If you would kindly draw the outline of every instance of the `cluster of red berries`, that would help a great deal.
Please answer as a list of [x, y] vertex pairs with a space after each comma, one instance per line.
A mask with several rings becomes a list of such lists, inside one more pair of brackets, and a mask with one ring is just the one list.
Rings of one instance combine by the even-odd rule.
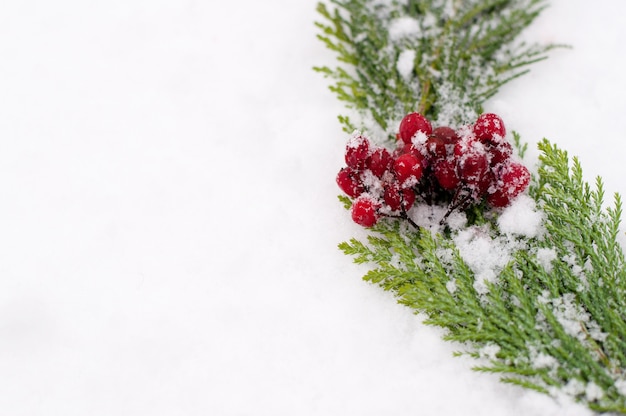
[[497, 114], [487, 113], [480, 115], [474, 124], [456, 130], [445, 126], [433, 128], [429, 120], [419, 113], [405, 115], [399, 127], [397, 148], [391, 151], [383, 147], [373, 146], [367, 138], [361, 135], [352, 136], [346, 147], [345, 157], [346, 165], [337, 175], [337, 183], [346, 195], [355, 199], [351, 209], [353, 221], [363, 226], [371, 227], [383, 216], [403, 218], [411, 221], [406, 213], [418, 198], [428, 203], [448, 202], [449, 206], [448, 214], [457, 209], [461, 210], [485, 200], [493, 207], [504, 207], [527, 188], [530, 181], [530, 173], [526, 167], [512, 159], [512, 145], [505, 139], [506, 131], [502, 120]]

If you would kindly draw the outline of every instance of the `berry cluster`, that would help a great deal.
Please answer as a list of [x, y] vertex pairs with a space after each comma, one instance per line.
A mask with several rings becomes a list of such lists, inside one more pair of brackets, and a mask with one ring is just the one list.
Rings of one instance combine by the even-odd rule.
[[496, 114], [488, 113], [480, 115], [474, 124], [456, 130], [445, 126], [433, 128], [429, 120], [419, 113], [410, 113], [404, 117], [399, 126], [397, 147], [392, 152], [383, 147], [373, 146], [364, 135], [354, 135], [346, 145], [345, 160], [347, 166], [341, 169], [337, 176], [337, 183], [345, 194], [355, 199], [351, 209], [353, 221], [363, 226], [372, 227], [383, 216], [402, 218], [415, 225], [406, 214], [418, 198], [428, 203], [449, 203], [449, 210], [443, 220], [456, 209], [463, 210], [484, 200], [493, 207], [505, 207], [517, 196], [525, 190], [530, 181], [530, 173], [526, 167], [512, 159], [512, 145], [505, 139], [506, 130], [502, 119]]

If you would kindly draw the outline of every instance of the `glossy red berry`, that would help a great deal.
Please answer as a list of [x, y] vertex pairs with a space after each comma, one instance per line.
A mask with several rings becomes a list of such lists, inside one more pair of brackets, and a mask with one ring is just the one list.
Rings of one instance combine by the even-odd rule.
[[355, 169], [362, 169], [365, 167], [367, 159], [369, 155], [369, 151], [370, 147], [369, 141], [364, 137], [359, 135], [351, 138], [346, 146], [345, 157], [345, 161], [348, 167]]
[[412, 207], [415, 202], [416, 198], [416, 194], [415, 193], [412, 189], [408, 188], [402, 190], [403, 206], [404, 210], [408, 210]]
[[351, 210], [351, 215], [354, 222], [365, 227], [371, 227], [377, 223], [380, 217], [378, 212], [379, 204], [372, 198], [368, 196], [360, 196], [353, 204]]
[[392, 156], [388, 150], [384, 148], [376, 148], [372, 153], [368, 161], [368, 167], [376, 177], [381, 178], [385, 172], [391, 169], [393, 165], [393, 160]]
[[394, 160], [399, 156], [403, 154], [408, 152], [410, 146], [406, 146], [404, 142], [400, 140], [397, 143], [396, 147], [393, 151], [392, 153], [392, 157]]
[[402, 189], [397, 182], [393, 182], [386, 185], [384, 191], [384, 201], [391, 210], [396, 211], [401, 209], [406, 210], [410, 209], [414, 204], [416, 197], [415, 192], [409, 188]]
[[488, 152], [490, 155], [490, 166], [494, 167], [500, 164], [507, 162], [510, 158], [513, 152], [512, 146], [506, 140], [503, 139], [493, 142], [490, 141], [488, 147]]
[[452, 150], [459, 139], [459, 137], [454, 129], [444, 126], [434, 128], [433, 132], [426, 142], [426, 148], [430, 157], [436, 160], [445, 158], [452, 153]]
[[433, 172], [436, 179], [439, 184], [443, 189], [448, 190], [454, 190], [458, 188], [460, 181], [456, 171], [456, 161], [452, 159], [444, 159], [439, 161], [434, 165]]
[[430, 122], [422, 115], [418, 113], [410, 113], [403, 118], [400, 124], [399, 129], [399, 135], [403, 142], [407, 144], [410, 144], [414, 135], [418, 132], [422, 132], [427, 136], [431, 135], [432, 131], [432, 126]]
[[439, 137], [445, 140], [449, 143], [455, 143], [459, 138], [459, 137], [456, 131], [450, 127], [445, 126], [441, 126], [434, 129], [432, 133], [432, 137], [433, 136]]
[[509, 205], [511, 201], [525, 190], [529, 184], [531, 176], [529, 171], [524, 165], [517, 163], [511, 163], [502, 167], [499, 173], [499, 176], [495, 183], [494, 192], [488, 195], [487, 200], [493, 207], [504, 207]]
[[467, 136], [462, 138], [456, 142], [453, 149], [453, 153], [454, 157], [458, 160], [468, 153], [475, 152], [477, 149], [484, 152], [484, 145], [473, 136]]
[[394, 162], [393, 169], [400, 184], [404, 187], [411, 186], [421, 179], [423, 172], [422, 160], [412, 153], [406, 153], [399, 156]]
[[429, 137], [426, 143], [426, 148], [430, 157], [434, 159], [441, 159], [446, 158], [447, 154], [447, 147], [449, 144], [446, 139], [434, 135]]
[[484, 176], [488, 173], [489, 167], [486, 153], [477, 151], [475, 152], [466, 154], [457, 162], [457, 172], [462, 183], [475, 188], [479, 186]]
[[494, 174], [491, 169], [487, 169], [482, 176], [476, 185], [474, 191], [476, 197], [481, 198], [489, 193], [490, 190], [493, 190], [496, 185], [496, 178]]
[[341, 190], [347, 195], [353, 198], [357, 197], [363, 193], [365, 189], [360, 179], [359, 173], [351, 168], [342, 168], [339, 172], [336, 178], [336, 181]]
[[492, 206], [498, 208], [502, 208], [507, 206], [511, 203], [511, 198], [503, 192], [497, 191], [491, 194], [487, 195], [487, 202]]
[[506, 131], [503, 120], [497, 115], [493, 113], [484, 113], [478, 117], [474, 125], [473, 130], [474, 133], [477, 138], [482, 141], [490, 140], [493, 136], [505, 137]]

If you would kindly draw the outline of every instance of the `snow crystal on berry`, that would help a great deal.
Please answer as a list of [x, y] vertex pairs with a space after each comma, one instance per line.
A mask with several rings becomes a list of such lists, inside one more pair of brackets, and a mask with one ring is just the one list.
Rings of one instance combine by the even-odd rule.
[[417, 131], [413, 136], [411, 139], [411, 144], [417, 148], [420, 148], [424, 146], [428, 140], [428, 135], [425, 133], [421, 131]]
[[[336, 178], [339, 186], [350, 198], [358, 198], [365, 192], [376, 204], [376, 215], [407, 220], [414, 227], [421, 227], [424, 221], [429, 230], [457, 231], [465, 225], [466, 217], [460, 216], [456, 222], [455, 213], [461, 213], [486, 202], [483, 206], [502, 210], [502, 217], [499, 221], [503, 234], [532, 237], [540, 236], [542, 219], [531, 200], [522, 198], [509, 207], [528, 186], [531, 176], [527, 168], [512, 158], [512, 147], [500, 133], [504, 133], [504, 126], [499, 116], [491, 113], [482, 115], [475, 124], [467, 124], [455, 129], [447, 125], [433, 126], [430, 120], [419, 112], [410, 112], [403, 117], [394, 133], [397, 140], [395, 149], [388, 149], [374, 144], [358, 130], [354, 132], [345, 149], [345, 160], [347, 167], [342, 169]], [[431, 215], [425, 222], [422, 218], [414, 219], [411, 214], [415, 204], [431, 206], [430, 211], [447, 204], [447, 209], [434, 221]], [[406, 56], [414, 58], [414, 51], [407, 51]], [[358, 223], [368, 223], [356, 215]], [[482, 140], [477, 137], [477, 132], [482, 135]]]

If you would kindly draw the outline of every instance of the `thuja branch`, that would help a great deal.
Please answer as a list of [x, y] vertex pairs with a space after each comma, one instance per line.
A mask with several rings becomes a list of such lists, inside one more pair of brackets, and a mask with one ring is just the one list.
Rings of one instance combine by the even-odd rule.
[[360, 124], [356, 124], [347, 116], [340, 116], [344, 129], [350, 133], [356, 128], [378, 129], [391, 138], [402, 115], [417, 110], [441, 125], [459, 125], [475, 118], [480, 111], [483, 102], [494, 94], [505, 83], [525, 73], [528, 65], [545, 58], [545, 53], [554, 46], [527, 45], [516, 42], [517, 37], [539, 14], [545, 6], [544, 0], [529, 0], [417, 1], [330, 0], [331, 8], [323, 3], [318, 3], [318, 11], [324, 19], [316, 24], [322, 31], [317, 37], [336, 53], [341, 65], [335, 68], [325, 66], [314, 69], [336, 80], [330, 89], [361, 117]]
[[[565, 152], [544, 140], [540, 145], [541, 165], [531, 192], [544, 214], [544, 235], [528, 236], [505, 233], [486, 224], [444, 232], [433, 232], [425, 228], [411, 229], [396, 221], [383, 221], [374, 226], [366, 244], [354, 239], [339, 246], [358, 263], [370, 263], [374, 267], [363, 278], [395, 294], [399, 302], [428, 317], [424, 323], [446, 328], [445, 339], [465, 344], [466, 353], [482, 361], [475, 370], [502, 374], [503, 381], [546, 393], [564, 392], [595, 410], [626, 413], [626, 270], [623, 251], [617, 240], [621, 210], [621, 199], [616, 195], [615, 206], [605, 211], [601, 182], [593, 189], [582, 180], [582, 171], [576, 160], [571, 164]], [[480, 282], [481, 271], [471, 266], [472, 259], [465, 256], [458, 244], [469, 235], [479, 244], [488, 244], [494, 249], [502, 251], [511, 258], [491, 280]]]
[[[443, 182], [436, 174], [436, 166], [403, 156], [394, 158], [394, 179], [402, 184], [389, 196], [381, 185], [389, 168], [385, 149], [369, 149], [366, 139], [357, 134], [347, 148], [347, 168], [338, 175], [338, 185], [349, 197], [340, 198], [357, 223], [372, 228], [366, 243], [353, 239], [339, 246], [358, 263], [371, 263], [373, 268], [363, 278], [395, 294], [400, 302], [427, 316], [426, 323], [446, 328], [446, 339], [467, 345], [467, 353], [481, 361], [475, 369], [501, 374], [503, 381], [549, 394], [560, 390], [598, 411], [626, 412], [626, 261], [618, 239], [622, 210], [621, 199], [616, 194], [614, 207], [604, 210], [604, 191], [599, 178], [594, 189], [584, 182], [580, 163], [546, 141], [540, 142], [540, 167], [531, 186], [526, 208], [539, 223], [532, 232], [502, 226], [499, 208], [506, 206], [510, 193], [464, 212], [453, 221], [447, 208], [436, 205], [443, 200], [428, 201], [428, 182], [406, 187], [405, 180], [419, 176], [422, 167], [441, 184], [465, 168], [461, 162]], [[359, 117], [356, 123], [347, 115], [338, 116], [346, 131], [368, 130], [371, 135], [393, 140], [400, 119], [415, 109], [438, 125], [460, 126], [476, 119], [484, 101], [496, 93], [500, 86], [525, 73], [529, 65], [542, 59], [553, 46], [527, 45], [517, 42], [518, 36], [539, 14], [546, 4], [541, 0], [332, 0], [318, 4], [320, 40], [336, 53], [341, 65], [335, 68], [319, 67], [315, 69], [334, 80], [331, 90]], [[399, 136], [406, 145], [418, 147], [443, 140], [447, 133], [422, 130], [423, 136], [416, 138], [414, 130], [404, 138], [401, 125]], [[487, 270], [479, 263], [473, 249], [485, 246], [495, 253]], [[509, 164], [506, 173], [518, 185], [530, 178], [518, 165]], [[486, 162], [492, 163], [501, 149], [493, 137], [483, 143], [487, 150]], [[400, 216], [387, 212], [379, 222], [380, 208], [374, 194]], [[468, 195], [479, 201], [474, 192], [477, 188], [493, 197], [493, 190], [484, 191], [478, 182]], [[415, 215], [414, 194], [420, 196], [416, 204], [426, 214]], [[520, 154], [525, 151], [518, 135], [513, 135]], [[462, 200], [453, 195], [449, 206], [456, 207]], [[456, 156], [463, 160], [472, 144]], [[351, 201], [365, 191], [371, 196]], [[480, 136], [475, 129], [466, 136]], [[495, 136], [504, 138], [504, 129]], [[402, 157], [403, 166], [395, 166]]]

